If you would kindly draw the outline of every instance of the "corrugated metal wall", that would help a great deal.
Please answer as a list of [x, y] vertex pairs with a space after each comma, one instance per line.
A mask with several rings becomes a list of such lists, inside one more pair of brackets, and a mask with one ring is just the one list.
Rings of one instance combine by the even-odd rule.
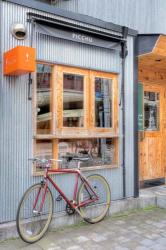
[[[1, 123], [0, 158], [0, 181], [1, 185], [0, 196], [0, 204], [1, 209], [0, 216], [0, 222], [15, 220], [17, 205], [23, 193], [31, 184], [40, 180], [40, 177], [32, 177], [32, 165], [26, 160], [32, 156], [33, 146], [32, 117], [32, 102], [28, 100], [28, 76], [20, 77], [3, 77], [0, 89], [0, 105]], [[88, 46], [49, 37], [42, 35], [38, 35], [36, 40], [37, 50], [37, 58], [41, 60], [70, 64], [82, 67], [95, 68], [100, 70], [121, 73], [121, 62], [118, 54], [107, 50]], [[2, 6], [2, 13], [1, 17], [3, 20], [2, 33], [2, 52], [21, 44], [26, 45], [30, 45], [30, 23], [26, 23], [26, 13], [32, 10], [16, 5], [4, 2], [1, 2]], [[131, 153], [126, 155], [127, 179], [127, 196], [133, 196], [133, 156], [131, 152], [133, 152], [133, 122], [132, 120], [133, 110], [133, 40], [130, 36], [128, 39], [129, 53], [126, 66], [126, 126], [126, 151]], [[122, 197], [122, 167], [116, 168], [117, 169], [92, 171], [91, 173], [96, 172], [105, 176], [108, 180], [111, 186], [112, 192], [112, 199], [118, 199]], [[28, 38], [24, 41], [18, 41], [11, 36], [10, 31], [11, 24], [15, 22], [25, 23], [28, 28]], [[72, 176], [58, 175], [57, 182], [67, 191], [71, 194], [71, 184]], [[62, 211], [65, 207], [64, 202], [59, 202], [56, 207], [56, 211]], [[37, 11], [32, 11], [36, 13]]]
[[72, 11], [91, 16], [110, 22], [112, 22], [120, 25], [129, 27], [137, 30], [141, 33], [166, 33], [166, 17], [165, 13], [166, 7], [166, 0], [138, 0], [140, 1], [132, 0], [74, 0], [70, 0], [68, 1], [59, 1], [57, 5], [59, 7]]

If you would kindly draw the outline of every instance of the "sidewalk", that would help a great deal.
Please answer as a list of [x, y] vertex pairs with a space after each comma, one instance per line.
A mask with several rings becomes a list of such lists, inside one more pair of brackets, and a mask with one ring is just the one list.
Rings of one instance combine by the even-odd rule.
[[136, 210], [132, 210], [129, 212], [108, 217], [103, 221], [97, 224], [89, 224], [82, 222], [74, 226], [70, 226], [59, 230], [48, 232], [41, 240], [34, 244], [30, 245], [23, 242], [19, 239], [12, 240], [8, 240], [0, 243], [0, 250], [20, 250], [18, 249], [27, 250], [85, 250], [113, 250], [166, 250], [166, 209], [154, 208], [150, 208]]

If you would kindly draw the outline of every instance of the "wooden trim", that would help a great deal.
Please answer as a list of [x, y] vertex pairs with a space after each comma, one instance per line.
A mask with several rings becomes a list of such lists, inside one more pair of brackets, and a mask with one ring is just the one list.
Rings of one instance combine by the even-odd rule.
[[119, 165], [119, 138], [117, 137], [118, 138], [114, 138], [114, 143], [115, 151], [114, 155], [113, 164], [118, 165]]
[[[54, 122], [55, 118], [53, 116], [54, 112], [54, 98], [53, 94], [54, 80], [54, 67], [50, 64], [43, 62], [37, 62], [36, 65], [39, 64], [47, 65], [51, 67], [51, 71], [50, 86], [50, 108], [51, 118], [49, 122], [50, 130], [51, 131], [47, 134], [53, 133], [54, 129]], [[34, 136], [38, 133], [37, 130], [37, 109], [36, 111], [37, 105], [37, 73], [37, 66], [34, 79], [35, 78], [33, 86], [33, 110], [32, 114], [33, 112], [34, 123], [33, 121], [34, 127], [33, 131]]]
[[63, 127], [63, 74], [66, 73], [78, 75], [84, 76], [84, 127], [73, 127], [71, 128], [78, 131], [88, 127], [88, 119], [89, 121], [88, 115], [89, 99], [87, 94], [88, 92], [89, 79], [88, 70], [81, 69], [72, 67], [62, 66], [57, 66], [58, 74], [58, 92], [59, 90], [58, 99], [58, 106], [59, 108], [58, 112], [59, 116], [58, 118], [59, 124], [58, 128], [62, 129], [62, 130], [66, 129], [64, 130], [71, 129], [67, 127]]
[[50, 96], [52, 96], [51, 100], [52, 98], [52, 103], [51, 107], [52, 113], [52, 132], [54, 135], [56, 130], [57, 124], [57, 92], [56, 87], [57, 83], [56, 85], [57, 77], [57, 66], [54, 66], [52, 70], [52, 79], [51, 84], [52, 82], [51, 86], [52, 84], [52, 95]]
[[[53, 152], [53, 159], [58, 159], [58, 139], [53, 139], [53, 150], [52, 148]], [[58, 163], [56, 162], [57, 163], [53, 163], [52, 167], [53, 169], [57, 169], [58, 167]]]
[[[117, 74], [113, 74], [95, 71], [90, 71], [90, 94], [91, 92], [90, 105], [91, 108], [90, 113], [91, 113], [90, 118], [90, 128], [93, 129], [94, 132], [99, 133], [106, 133], [104, 132], [116, 133], [118, 128], [118, 76]], [[112, 127], [108, 128], [103, 128], [95, 127], [95, 95], [94, 91], [95, 87], [95, 80], [94, 82], [95, 77], [98, 77], [112, 80]]]
[[77, 133], [75, 132], [66, 134], [62, 133], [57, 134], [53, 135], [43, 135], [45, 134], [37, 135], [33, 138], [35, 139], [41, 140], [62, 139], [84, 139], [88, 138], [86, 139], [95, 138], [115, 138], [119, 137], [119, 134], [107, 133], [97, 133], [93, 131], [91, 134], [90, 132], [86, 134], [84, 133], [80, 134], [82, 133]]
[[59, 66], [56, 66], [57, 70], [57, 77], [56, 84], [57, 82], [56, 91], [57, 109], [56, 107], [57, 115], [57, 129], [62, 129], [63, 123], [63, 118], [61, 114], [62, 114], [63, 106], [63, 95], [62, 97], [63, 92], [63, 88], [62, 84], [63, 78], [61, 77], [63, 77], [61, 73], [60, 68]]
[[[112, 170], [110, 169], [115, 169], [119, 168], [119, 165], [115, 165], [114, 164], [110, 165], [105, 165], [97, 166], [87, 167], [83, 167], [79, 168], [81, 169], [81, 172], [93, 171], [98, 170], [104, 169], [108, 169]], [[35, 176], [43, 176], [43, 173], [45, 172], [41, 171], [33, 171], [32, 175]], [[50, 173], [52, 174], [48, 174], [51, 175], [61, 175], [65, 173]]]
[[33, 134], [36, 135], [37, 133], [37, 120], [36, 109], [37, 97], [36, 92], [37, 88], [37, 84], [36, 77], [37, 79], [37, 74], [35, 71], [34, 75], [32, 87], [32, 122]]
[[119, 118], [118, 120], [119, 111], [118, 106], [119, 108], [118, 104], [119, 100], [118, 89], [118, 76], [117, 76], [113, 78], [113, 101], [114, 99], [113, 104], [113, 122], [114, 132], [117, 133], [118, 133], [119, 124], [118, 122]]

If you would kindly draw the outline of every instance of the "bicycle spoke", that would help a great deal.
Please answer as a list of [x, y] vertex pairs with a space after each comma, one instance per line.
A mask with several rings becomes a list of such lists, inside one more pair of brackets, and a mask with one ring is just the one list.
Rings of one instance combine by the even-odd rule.
[[91, 188], [84, 182], [81, 186], [78, 193], [78, 204], [80, 204], [80, 205], [79, 209], [82, 216], [85, 220], [91, 223], [95, 223], [103, 219], [103, 218], [106, 214], [109, 208], [110, 204], [110, 189], [108, 184], [104, 178], [102, 176], [98, 175], [92, 175], [87, 178], [89, 185], [90, 183]]
[[[31, 243], [36, 241], [41, 238], [46, 231], [50, 223], [53, 211], [53, 200], [52, 195], [49, 189], [48, 188], [46, 194], [45, 192], [45, 188], [40, 186], [42, 185], [40, 184], [36, 184], [27, 190], [27, 191], [23, 197], [18, 210], [17, 219], [17, 225], [18, 231], [21, 237], [24, 241], [29, 242]], [[39, 188], [41, 188], [40, 194], [38, 195]], [[45, 199], [43, 198], [45, 195]], [[34, 205], [35, 203], [35, 207], [33, 207]]]

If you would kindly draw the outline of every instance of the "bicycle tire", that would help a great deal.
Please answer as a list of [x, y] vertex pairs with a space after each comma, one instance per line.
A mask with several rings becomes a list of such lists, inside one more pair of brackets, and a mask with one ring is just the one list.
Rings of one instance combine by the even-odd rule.
[[[27, 191], [24, 194], [19, 204], [17, 212], [16, 223], [18, 233], [22, 240], [28, 243], [33, 243], [37, 241], [42, 238], [42, 237], [46, 232], [48, 228], [52, 218], [53, 210], [53, 196], [48, 186], [47, 189], [43, 205], [42, 211], [40, 214], [34, 212], [38, 209], [39, 209], [44, 192], [44, 185], [40, 183], [32, 185], [29, 189], [28, 187]], [[33, 209], [33, 205], [35, 201], [35, 198], [38, 193], [39, 191], [39, 194], [35, 208], [35, 210]]]
[[[99, 198], [100, 199], [95, 202], [93, 202], [88, 205], [82, 207], [78, 207], [81, 215], [85, 221], [92, 224], [101, 221], [106, 215], [109, 209], [110, 205], [111, 197], [111, 193], [110, 188], [108, 183], [104, 177], [100, 175], [95, 174], [87, 177], [87, 179], [91, 186], [97, 194]], [[92, 193], [86, 183], [84, 183], [86, 182], [82, 183], [78, 191], [78, 200], [77, 198], [78, 204], [79, 204], [87, 199], [89, 199]]]

